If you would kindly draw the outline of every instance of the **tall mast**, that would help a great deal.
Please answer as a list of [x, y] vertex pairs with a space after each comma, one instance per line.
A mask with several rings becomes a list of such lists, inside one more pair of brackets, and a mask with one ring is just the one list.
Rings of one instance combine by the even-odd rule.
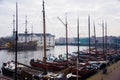
[[66, 17], [66, 23], [64, 23], [58, 16], [58, 18], [61, 22], [66, 28], [66, 50], [67, 58], [66, 56], [68, 62], [68, 26], [67, 19], [67, 15]]
[[78, 17], [77, 26], [77, 31], [78, 43], [78, 60], [79, 58], [79, 54], [80, 56], [79, 51], [80, 51], [79, 46], [80, 45], [79, 42], [79, 19]]
[[106, 51], [105, 51], [107, 55], [107, 22], [105, 22], [105, 47]]
[[17, 80], [17, 47], [18, 35], [18, 5], [16, 0], [16, 40], [15, 41], [16, 45], [15, 50], [15, 80]]
[[[45, 11], [44, 0], [43, 1], [43, 30], [44, 42], [44, 55], [43, 59], [45, 66], [46, 64], [46, 58], [47, 60], [46, 55], [46, 29], [45, 16]], [[44, 72], [47, 73], [47, 66], [46, 69], [45, 68]]]
[[[103, 31], [102, 29], [103, 33], [103, 53], [105, 56], [105, 60], [107, 61], [107, 36], [106, 38], [107, 34], [107, 24], [103, 22], [102, 23], [102, 27]], [[107, 62], [106, 64], [106, 65], [104, 69], [102, 70], [105, 70], [105, 74], [107, 71]], [[106, 51], [105, 49], [106, 47]], [[104, 37], [104, 35], [105, 35], [105, 36]], [[104, 40], [105, 40], [105, 41], [104, 42]], [[104, 45], [105, 45], [105, 46], [104, 47]]]
[[27, 15], [25, 18], [25, 43], [27, 43]]
[[[108, 50], [107, 47], [107, 22], [105, 22], [105, 47], [106, 51], [105, 49], [106, 57], [106, 61], [107, 61]], [[107, 63], [106, 62], [106, 67], [107, 67]]]
[[67, 60], [68, 62], [68, 26], [67, 19], [67, 15], [66, 18], [66, 48]]
[[96, 55], [97, 53], [97, 48], [96, 37], [96, 32], [95, 23], [93, 21], [94, 29], [94, 37], [95, 45]]
[[90, 52], [90, 44], [91, 46], [90, 39], [90, 14], [88, 17], [88, 30], [89, 42], [89, 54]]
[[[77, 24], [77, 31], [78, 43], [78, 53], [77, 64], [77, 70], [78, 68], [79, 58], [80, 53], [79, 52], [80, 51], [79, 47], [80, 49], [79, 44], [80, 46], [79, 41], [79, 19], [78, 17]], [[77, 76], [78, 76], [78, 70], [77, 71]], [[78, 80], [78, 77], [77, 78], [76, 76], [77, 80]]]
[[33, 26], [31, 26], [31, 40], [32, 42], [33, 34]]
[[103, 55], [104, 53], [104, 22], [102, 20], [102, 33], [103, 39], [102, 37], [103, 41]]
[[13, 36], [15, 39], [15, 15], [13, 15]]

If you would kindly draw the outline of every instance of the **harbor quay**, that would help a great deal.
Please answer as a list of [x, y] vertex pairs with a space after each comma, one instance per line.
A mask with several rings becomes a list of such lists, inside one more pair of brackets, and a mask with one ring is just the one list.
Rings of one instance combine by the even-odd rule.
[[105, 74], [102, 73], [102, 70], [98, 71], [99, 72], [94, 75], [86, 79], [87, 80], [120, 80], [120, 75], [119, 77], [120, 71], [120, 61], [116, 62], [115, 63], [108, 66], [107, 69], [107, 73]]

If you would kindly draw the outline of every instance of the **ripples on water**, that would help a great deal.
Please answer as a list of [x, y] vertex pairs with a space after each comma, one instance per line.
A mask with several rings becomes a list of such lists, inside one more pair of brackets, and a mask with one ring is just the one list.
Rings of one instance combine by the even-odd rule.
[[[29, 66], [29, 61], [34, 58], [35, 59], [39, 58], [40, 59], [44, 58], [43, 57], [43, 50], [39, 50], [35, 51], [22, 51], [18, 52], [18, 62], [25, 63], [23, 64], [28, 64]], [[0, 67], [1, 67], [3, 62], [8, 62], [6, 61], [14, 60], [15, 59], [14, 55], [15, 53], [14, 52], [10, 52], [6, 50], [1, 50], [0, 53]], [[66, 53], [66, 46], [56, 46], [55, 48], [50, 50], [46, 52], [47, 55], [51, 55], [50, 54], [55, 56], [58, 57], [58, 55]], [[77, 46], [70, 46], [67, 48], [69, 48], [68, 52], [70, 53], [76, 51], [77, 51]], [[84, 46], [80, 47], [80, 50], [86, 49], [88, 47], [82, 47]]]

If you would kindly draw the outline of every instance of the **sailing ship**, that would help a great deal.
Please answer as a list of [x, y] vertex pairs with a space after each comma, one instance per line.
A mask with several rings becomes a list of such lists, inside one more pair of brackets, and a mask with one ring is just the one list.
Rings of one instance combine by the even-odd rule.
[[[37, 40], [35, 41], [34, 42], [31, 38], [31, 41], [28, 41], [27, 39], [28, 35], [27, 26], [27, 17], [26, 15], [25, 26], [25, 34], [22, 34], [22, 36], [24, 36], [25, 41], [23, 42], [17, 42], [18, 46], [17, 44], [17, 49], [18, 51], [29, 50], [37, 50]], [[13, 16], [13, 37], [14, 39], [13, 40], [8, 42], [7, 45], [8, 49], [11, 51], [15, 51], [15, 44], [16, 46], [15, 39], [16, 34], [15, 29], [15, 23], [14, 14]], [[32, 37], [32, 32], [31, 35]], [[20, 35], [19, 33], [18, 35]]]
[[[19, 42], [17, 48], [18, 51], [31, 50], [37, 50], [37, 41], [28, 41], [30, 42], [25, 43], [27, 42]], [[10, 42], [8, 43], [8, 47], [9, 51], [15, 51], [15, 41]]]
[[47, 73], [47, 69], [48, 70], [56, 71], [64, 69], [68, 66], [68, 61], [66, 60], [61, 60], [55, 61], [57, 60], [48, 61], [46, 55], [46, 37], [45, 33], [46, 35], [46, 30], [45, 17], [45, 13], [44, 0], [43, 1], [43, 29], [44, 43], [44, 54], [43, 61], [41, 60], [37, 60], [31, 59], [30, 61], [30, 65], [36, 67], [38, 67], [44, 69], [44, 72]]

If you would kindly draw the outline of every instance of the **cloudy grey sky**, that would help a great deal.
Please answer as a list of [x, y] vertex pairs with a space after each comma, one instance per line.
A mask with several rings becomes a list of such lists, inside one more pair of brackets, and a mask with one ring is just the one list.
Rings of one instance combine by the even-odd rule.
[[[65, 21], [65, 15], [67, 12], [68, 22], [69, 37], [73, 37], [76, 36], [77, 17], [79, 16], [80, 20], [80, 33], [82, 37], [87, 36], [88, 31], [87, 22], [88, 14], [90, 14], [91, 18], [91, 33], [93, 36], [93, 22], [94, 20], [96, 25], [97, 31], [97, 36], [101, 36], [102, 35], [101, 26], [98, 24], [101, 24], [102, 19], [103, 20], [107, 21], [108, 25], [108, 35], [119, 36], [120, 24], [120, 0], [45, 0], [46, 18], [46, 24], [47, 32], [54, 34], [57, 37], [61, 37], [65, 36], [65, 28], [63, 24], [57, 19], [57, 15], [58, 16], [64, 21]], [[17, 0], [18, 1], [19, 17], [19, 32], [24, 32], [25, 24], [25, 16], [29, 17], [28, 18], [28, 28], [29, 34], [31, 31], [31, 26], [33, 26], [33, 32], [36, 33], [42, 33], [43, 28], [42, 27], [42, 0]], [[12, 22], [13, 18], [13, 14], [15, 14], [15, 4], [16, 0], [4, 0], [0, 0], [0, 37], [12, 35], [12, 30], [13, 26]]]

